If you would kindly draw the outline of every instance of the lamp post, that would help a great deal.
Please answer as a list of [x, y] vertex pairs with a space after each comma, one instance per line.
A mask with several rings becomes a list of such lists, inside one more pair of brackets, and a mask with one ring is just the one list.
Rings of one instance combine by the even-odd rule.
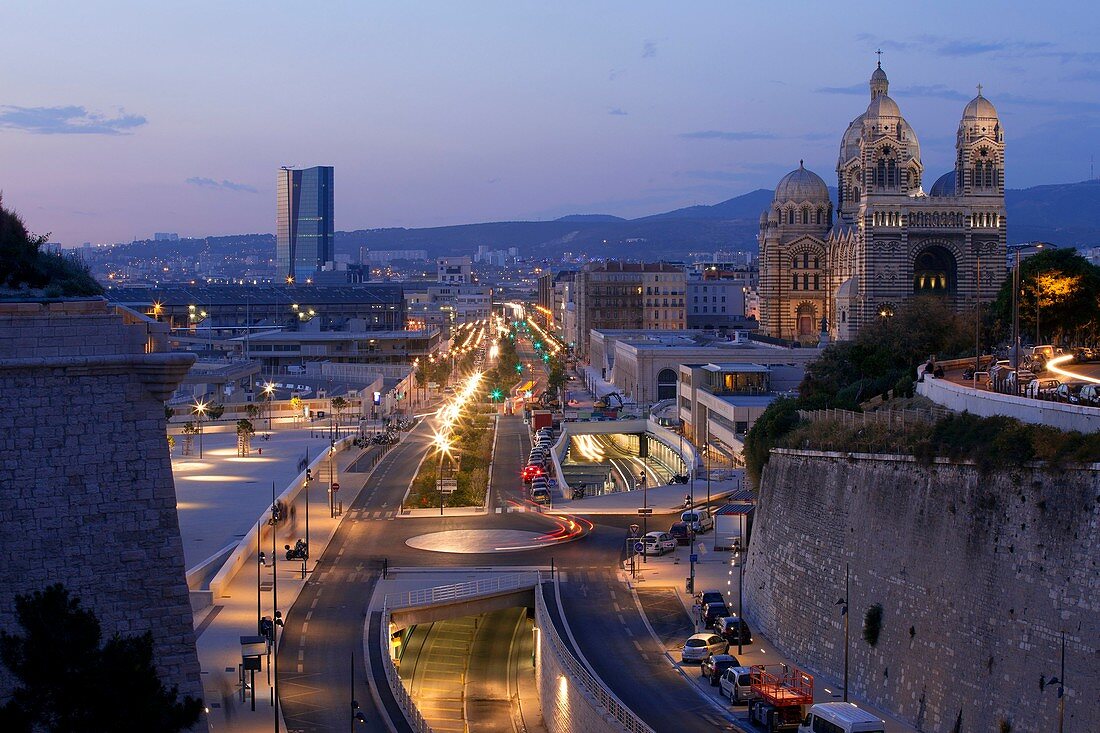
[[266, 400], [268, 429], [269, 433], [271, 430], [271, 401], [273, 396], [274, 386], [271, 382], [264, 383], [263, 392]]
[[191, 410], [197, 415], [200, 448], [199, 459], [202, 459], [203, 455], [203, 421], [202, 419], [205, 414], [208, 403], [197, 401]]
[[349, 731], [355, 731], [355, 723], [364, 724], [366, 721], [355, 695], [355, 669], [354, 652], [351, 656], [351, 663], [350, 667], [351, 675], [350, 690], [351, 694], [350, 698], [351, 714], [349, 727]]
[[841, 607], [841, 614], [844, 620], [844, 645], [843, 668], [844, 681], [843, 688], [843, 701], [848, 702], [849, 674], [849, 566], [847, 562], [845, 568], [845, 588], [844, 595], [834, 604]]
[[[1014, 383], [1014, 392], [1016, 396], [1020, 396], [1020, 355], [1021, 341], [1019, 317], [1019, 305], [1021, 281], [1021, 274], [1020, 270], [1021, 262], [1020, 251], [1024, 245], [1018, 245], [1014, 247], [1015, 253], [1015, 263], [1013, 271], [1013, 329], [1015, 378]], [[1034, 247], [1038, 250], [1043, 248], [1043, 243], [1037, 243]]]
[[980, 370], [980, 358], [981, 354], [980, 339], [981, 309], [981, 265], [980, 250], [976, 248], [976, 289], [975, 293], [976, 297], [975, 312], [975, 356], [974, 379], [974, 384], [975, 388], [977, 384], [977, 374]]

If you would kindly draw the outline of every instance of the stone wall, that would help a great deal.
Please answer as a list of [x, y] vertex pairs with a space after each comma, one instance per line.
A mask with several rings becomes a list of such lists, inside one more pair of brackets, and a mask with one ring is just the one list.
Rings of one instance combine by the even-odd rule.
[[[983, 476], [972, 466], [938, 462], [925, 468], [907, 457], [775, 450], [765, 471], [744, 582], [746, 616], [791, 659], [838, 684], [843, 678], [843, 628], [837, 600], [844, 595], [845, 563], [850, 565], [850, 686], [852, 694], [890, 711], [924, 731], [999, 731], [1003, 720], [1017, 731], [1056, 730], [1057, 690], [1041, 683], [1059, 673], [1060, 634], [1066, 632], [1066, 732], [1096, 731], [1100, 703], [1100, 467], [1057, 470], [1032, 467]], [[874, 648], [861, 637], [866, 610], [876, 603], [883, 607], [881, 634]]]
[[[105, 635], [152, 632], [155, 641], [154, 656], [163, 681], [199, 698], [202, 694], [162, 405], [193, 362], [193, 355], [164, 353], [164, 325], [98, 300], [80, 301], [0, 303], [0, 391], [5, 401], [0, 416], [0, 523], [4, 539], [0, 555], [5, 570], [0, 581], [0, 628], [15, 631], [14, 597], [61, 582], [99, 617]], [[0, 669], [0, 700], [10, 693], [12, 680]]]

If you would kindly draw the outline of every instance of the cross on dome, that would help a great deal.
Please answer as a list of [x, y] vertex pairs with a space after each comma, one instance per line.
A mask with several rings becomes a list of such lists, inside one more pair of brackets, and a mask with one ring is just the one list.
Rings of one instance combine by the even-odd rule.
[[875, 52], [878, 57], [878, 68], [882, 69], [881, 68], [881, 57], [883, 53], [884, 52], [880, 49], [879, 49]]
[[979, 97], [983, 96], [982, 95], [982, 92], [983, 86], [980, 82], [978, 85], [977, 83], [977, 92]]

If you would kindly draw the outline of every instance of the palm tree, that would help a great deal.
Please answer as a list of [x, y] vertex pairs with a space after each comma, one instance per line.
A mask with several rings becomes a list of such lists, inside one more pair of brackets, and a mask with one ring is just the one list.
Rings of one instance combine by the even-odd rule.
[[238, 456], [248, 456], [250, 453], [250, 442], [253, 435], [255, 434], [255, 430], [250, 420], [246, 419], [239, 419], [237, 423], [238, 449]]
[[348, 400], [341, 396], [331, 399], [331, 406], [335, 413], [336, 417], [336, 433], [339, 435], [340, 422], [343, 411], [349, 406]]

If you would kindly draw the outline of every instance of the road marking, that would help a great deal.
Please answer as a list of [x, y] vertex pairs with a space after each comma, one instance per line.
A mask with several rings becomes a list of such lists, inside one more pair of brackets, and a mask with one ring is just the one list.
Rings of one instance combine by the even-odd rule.
[[304, 670], [303, 666], [300, 662], [298, 665], [297, 663], [297, 672], [298, 674], [302, 674]]
[[300, 649], [298, 655], [298, 661], [300, 662], [304, 660], [304, 649]]
[[612, 604], [613, 608], [616, 612], [620, 612], [621, 608], [617, 602], [616, 602]]
[[308, 622], [311, 618], [313, 611], [311, 610], [305, 614], [305, 621]]
[[633, 640], [633, 644], [640, 653], [642, 650], [641, 644], [637, 640]]
[[302, 623], [301, 632], [304, 636], [308, 631], [308, 625], [309, 621]]
[[624, 630], [628, 636], [633, 637], [633, 633], [629, 627], [624, 627]]
[[626, 624], [625, 620], [622, 614], [621, 613], [617, 615], [619, 622], [625, 626]]
[[[315, 609], [317, 605], [319, 598], [315, 597], [310, 606], [311, 610]], [[319, 592], [316, 594], [319, 595]]]

